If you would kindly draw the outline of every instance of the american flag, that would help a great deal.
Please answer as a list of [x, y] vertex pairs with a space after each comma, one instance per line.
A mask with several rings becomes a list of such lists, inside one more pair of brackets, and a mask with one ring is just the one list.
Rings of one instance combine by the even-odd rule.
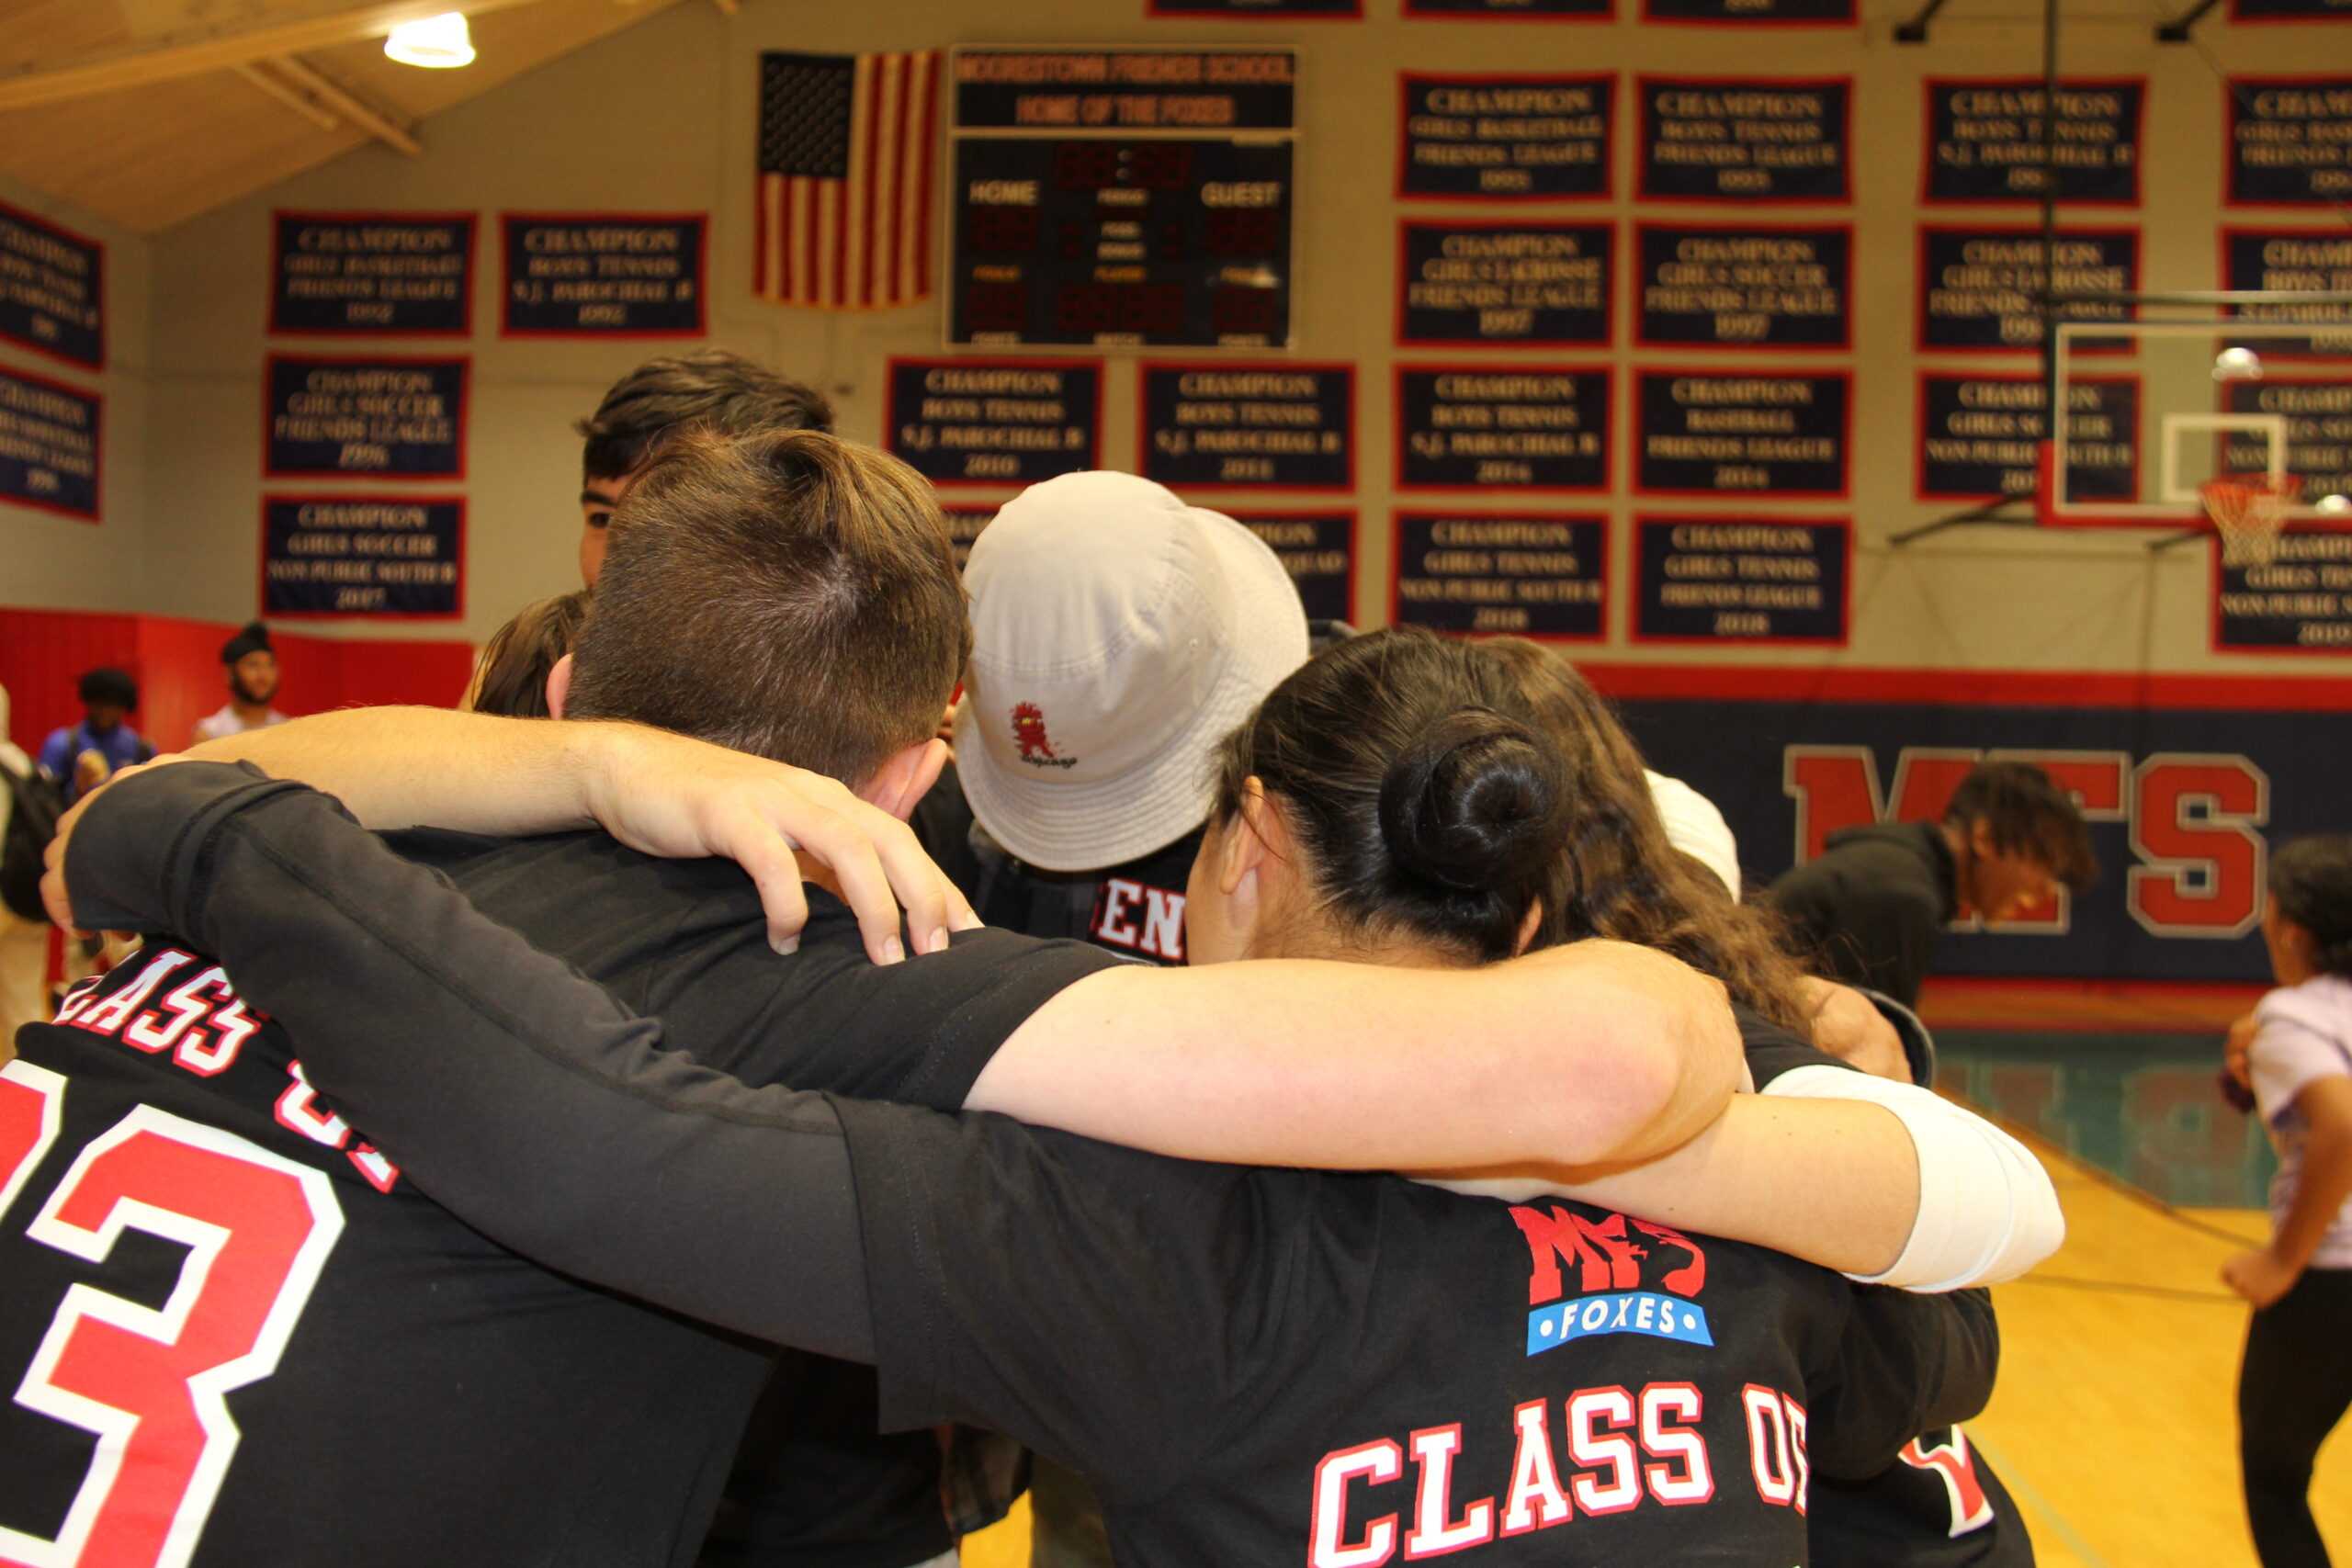
[[925, 299], [932, 288], [931, 240], [940, 51], [846, 56], [764, 51], [762, 62], [754, 292], [780, 303], [838, 310], [888, 308]]

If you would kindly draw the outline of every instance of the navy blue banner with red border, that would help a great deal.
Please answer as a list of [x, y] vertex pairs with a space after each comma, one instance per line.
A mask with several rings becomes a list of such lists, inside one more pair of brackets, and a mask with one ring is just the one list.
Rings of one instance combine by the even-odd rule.
[[1357, 514], [1351, 511], [1294, 510], [1278, 512], [1250, 509], [1230, 513], [1272, 549], [1290, 575], [1309, 619], [1354, 623], [1356, 619], [1354, 585], [1357, 556]]
[[1410, 346], [1607, 346], [1612, 334], [1617, 229], [1613, 223], [1552, 223], [1506, 220], [1407, 220], [1401, 224], [1396, 342]]
[[501, 213], [503, 248], [501, 335], [627, 339], [699, 337], [707, 333], [707, 219], [703, 214], [654, 215], [620, 213], [561, 214]]
[[1607, 199], [1612, 190], [1616, 75], [1434, 74], [1406, 73], [1399, 77], [1401, 97], [1397, 195], [1403, 199], [1528, 201]]
[[0, 366], [0, 505], [22, 506], [91, 523], [101, 521], [103, 400], [99, 394]]
[[1849, 491], [1852, 375], [1847, 371], [1690, 368], [1643, 368], [1635, 374], [1635, 494], [1720, 497], [1744, 492], [1770, 496], [1844, 498]]
[[1636, 518], [1633, 640], [1637, 643], [1845, 645], [1850, 620], [1852, 531], [1849, 520], [1709, 513], [1692, 516]]
[[306, 212], [279, 210], [274, 214], [268, 329], [273, 335], [467, 335], [471, 328], [477, 219], [471, 213]]
[[[1916, 307], [1917, 346], [1924, 351], [2040, 353], [2043, 342], [2039, 303], [2043, 276], [2042, 238], [2038, 229], [2024, 225], [1951, 226], [1922, 224], [1920, 229]], [[2061, 293], [2132, 293], [2141, 289], [2142, 245], [2138, 228], [2062, 228], [2057, 232], [2052, 283]], [[2136, 306], [2075, 302], [2062, 309], [2069, 321], [2113, 321], [2136, 317]], [[2121, 352], [2130, 345], [2121, 340], [2084, 338], [2075, 344], [2083, 352]]]
[[[2035, 493], [2040, 444], [2047, 437], [2046, 387], [2040, 374], [2027, 372], [1922, 371], [1918, 378], [1917, 497], [1928, 501], [1981, 501], [2030, 498]], [[2070, 500], [2138, 501], [2143, 397], [2138, 375], [2069, 377], [2069, 496]]]
[[465, 500], [458, 496], [272, 495], [262, 502], [260, 614], [272, 618], [356, 617], [369, 619], [454, 619], [464, 614]]
[[89, 371], [105, 368], [105, 244], [21, 209], [0, 202], [0, 339]]
[[345, 357], [269, 355], [264, 376], [264, 477], [367, 477], [401, 479], [464, 479], [466, 470], [469, 363], [466, 358]]
[[1139, 367], [1137, 453], [1142, 475], [1181, 491], [1234, 488], [1348, 491], [1354, 489], [1355, 373], [1352, 365], [1202, 363], [1153, 363]]
[[1640, 122], [1636, 186], [1642, 200], [1745, 205], [1778, 202], [1842, 204], [1851, 200], [1852, 78], [1643, 77], [1636, 81]]
[[2057, 133], [2045, 147], [2042, 83], [2024, 77], [1928, 82], [1923, 85], [1927, 117], [1921, 200], [1933, 204], [2039, 202], [2045, 185], [2042, 167], [2046, 152], [2054, 152], [2058, 198], [2070, 204], [2139, 206], [2147, 85], [2141, 77], [2061, 82]]
[[1396, 624], [1448, 632], [1505, 633], [1547, 640], [1596, 641], [1605, 637], [1608, 574], [1606, 519], [1599, 516], [1531, 512], [1500, 513], [1400, 509], [1394, 514], [1390, 619]]
[[2231, 77], [2222, 84], [2225, 130], [2223, 200], [2229, 204], [2335, 208], [2352, 200], [2352, 74], [2331, 76]]
[[885, 447], [939, 486], [1022, 486], [1066, 473], [1100, 468], [1103, 392], [1102, 363], [1091, 360], [892, 359], [886, 369]]
[[1612, 451], [1611, 372], [1608, 368], [1548, 366], [1437, 367], [1401, 364], [1396, 369], [1396, 485], [1407, 490], [1469, 490], [1494, 487], [1594, 493], [1609, 489]]
[[1845, 349], [1852, 343], [1854, 233], [1852, 225], [1694, 225], [1644, 222], [1636, 224], [1636, 344], [1645, 347]]

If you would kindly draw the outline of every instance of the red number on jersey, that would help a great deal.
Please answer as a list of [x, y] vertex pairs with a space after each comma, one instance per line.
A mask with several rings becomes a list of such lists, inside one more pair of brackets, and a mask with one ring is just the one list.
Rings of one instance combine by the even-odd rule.
[[[272, 1372], [344, 1225], [329, 1178], [228, 1133], [141, 1105], [87, 1145], [26, 1227], [33, 1241], [100, 1264], [127, 1228], [186, 1244], [190, 1253], [166, 1302], [154, 1310], [82, 1283], [69, 1289], [18, 1387], [17, 1403], [98, 1437], [91, 1464], [54, 1540], [0, 1527], [0, 1562], [39, 1567], [177, 1568], [191, 1557], [241, 1437], [224, 1397]], [[15, 1061], [0, 1068], [0, 1218], [56, 1133], [65, 1079]]]

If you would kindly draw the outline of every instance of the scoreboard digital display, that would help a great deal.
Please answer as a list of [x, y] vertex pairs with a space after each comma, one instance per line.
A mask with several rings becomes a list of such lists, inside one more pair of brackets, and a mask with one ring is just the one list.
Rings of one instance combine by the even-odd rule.
[[1216, 51], [962, 49], [955, 54], [948, 342], [986, 345], [1280, 347], [1289, 344], [1295, 52], [1283, 49]]

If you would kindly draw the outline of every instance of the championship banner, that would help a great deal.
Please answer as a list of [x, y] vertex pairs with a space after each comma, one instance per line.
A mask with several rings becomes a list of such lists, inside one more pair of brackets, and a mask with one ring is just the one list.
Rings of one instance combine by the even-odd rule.
[[[2039, 304], [2044, 273], [2041, 231], [2028, 226], [1948, 227], [1921, 225], [1917, 288], [1917, 344], [1921, 350], [2040, 352], [2043, 343]], [[2058, 231], [2051, 281], [2056, 291], [2128, 293], [2141, 289], [2141, 240], [2138, 229], [2062, 229]], [[2135, 306], [2078, 303], [2064, 308], [2066, 320], [2117, 321], [2135, 316]], [[2121, 340], [2083, 338], [2075, 344], [2082, 352], [2122, 352], [2130, 345]]]
[[1639, 517], [1636, 525], [1633, 640], [1638, 643], [1846, 645], [1850, 621], [1851, 525], [1845, 520], [1709, 515], [1699, 517]]
[[1405, 346], [1607, 346], [1612, 339], [1616, 231], [1614, 223], [1536, 223], [1503, 220], [1406, 220], [1400, 226], [1399, 296], [1396, 342]]
[[[2222, 288], [2233, 291], [2352, 292], [2352, 228], [2337, 227], [2282, 230], [2224, 228], [2222, 232]], [[2323, 328], [2307, 338], [2267, 337], [2247, 342], [2265, 356], [2321, 355], [2352, 357], [2352, 304], [2312, 302], [2231, 306], [2231, 313], [2258, 321], [2309, 322]]]
[[261, 614], [269, 618], [356, 616], [368, 618], [450, 619], [463, 615], [465, 500], [456, 496], [422, 498], [346, 495], [276, 496], [262, 501]]
[[2215, 607], [2211, 645], [2216, 653], [2325, 653], [2352, 658], [2352, 528], [2297, 523], [2282, 529], [2271, 561], [2253, 567], [2225, 563], [2218, 536], [2208, 542], [2211, 561]]
[[1472, 75], [1405, 73], [1399, 76], [1402, 97], [1397, 194], [1400, 199], [1532, 201], [1607, 199], [1611, 195], [1616, 75]]
[[106, 361], [104, 314], [104, 244], [20, 209], [0, 202], [0, 339], [88, 370], [103, 370]]
[[2229, 19], [2233, 24], [2289, 23], [2301, 24], [2352, 21], [2352, 0], [2230, 0]]
[[1060, 474], [1100, 468], [1103, 367], [1099, 360], [917, 360], [893, 358], [888, 362], [884, 416], [885, 447], [939, 486], [1025, 486]]
[[1844, 498], [1849, 492], [1852, 376], [1849, 371], [1766, 373], [1742, 369], [1638, 369], [1635, 374], [1635, 494], [1713, 497], [1736, 491], [1772, 496]]
[[1845, 204], [1851, 199], [1852, 78], [1643, 77], [1637, 83], [1640, 114], [1637, 194], [1644, 200], [1746, 204], [1785, 202]]
[[1614, 19], [1614, 0], [1402, 0], [1405, 17], [1438, 20], [1485, 20], [1570, 22]]
[[[1965, 502], [2030, 498], [2036, 491], [2040, 444], [2048, 437], [2047, 389], [2039, 373], [1923, 372], [1919, 375], [1917, 499]], [[2068, 398], [2070, 498], [2137, 502], [2143, 398], [2139, 376], [2070, 377]]]
[[707, 215], [578, 214], [563, 215], [502, 213], [503, 267], [501, 335], [627, 339], [706, 336]]
[[1394, 555], [1390, 622], [1450, 633], [1506, 633], [1546, 640], [1597, 641], [1606, 636], [1607, 522], [1600, 516], [1544, 513], [1451, 513], [1399, 510], [1393, 518]]
[[100, 519], [102, 397], [26, 372], [0, 367], [0, 506], [19, 505], [96, 524]]
[[476, 218], [471, 214], [279, 212], [273, 214], [272, 276], [268, 331], [274, 335], [468, 335], [471, 329]]
[[1796, 28], [1856, 25], [1858, 18], [1856, 0], [1644, 0], [1641, 18], [1645, 23], [1737, 27]]
[[939, 51], [850, 55], [764, 51], [761, 56], [752, 291], [775, 303], [825, 310], [890, 309], [930, 298]]
[[1853, 229], [1851, 225], [1690, 226], [1644, 222], [1635, 224], [1640, 293], [1636, 319], [1637, 347], [1846, 349], [1851, 344]]
[[1269, 364], [1147, 364], [1139, 369], [1137, 450], [1143, 476], [1181, 491], [1240, 487], [1349, 491], [1354, 488], [1355, 373], [1352, 365]]
[[[2344, 376], [2301, 377], [2267, 372], [2260, 380], [2222, 382], [2220, 410], [2222, 413], [2276, 415], [2285, 419], [2287, 444], [2286, 471], [2302, 477], [2301, 502], [2312, 505], [2329, 495], [2352, 498], [2352, 380]], [[2267, 444], [2249, 431], [2222, 433], [2222, 473], [2256, 473], [2267, 468]]]
[[1354, 584], [1357, 547], [1357, 515], [1351, 511], [1248, 511], [1230, 513], [1273, 550], [1290, 575], [1309, 620], [1352, 623], [1356, 622]]
[[404, 479], [465, 478], [469, 364], [466, 358], [328, 357], [270, 355], [265, 371], [265, 477], [370, 477]]
[[[2039, 202], [2044, 187], [2044, 87], [2028, 77], [1960, 81], [1931, 80], [1924, 84], [1927, 118], [1921, 200], [1933, 204]], [[2062, 81], [2058, 95], [2059, 118], [2049, 152], [2056, 169], [2058, 199], [2070, 204], [2138, 206], [2141, 200], [2141, 171], [2146, 95], [2144, 78]]]
[[1147, 0], [1147, 16], [1156, 17], [1220, 20], [1227, 19], [1281, 19], [1285, 20], [1362, 19], [1363, 0]]
[[2259, 934], [2268, 846], [2302, 833], [2343, 829], [2343, 766], [2332, 748], [2312, 744], [2313, 730], [2352, 708], [2352, 680], [2293, 677], [1971, 671], [1958, 683], [1943, 670], [1826, 669], [1816, 662], [1784, 666], [1580, 665], [1618, 705], [1651, 766], [1690, 784], [1724, 811], [1751, 886], [1759, 887], [1819, 850], [1831, 832], [1880, 821], [1939, 821], [1952, 790], [1977, 761], [2000, 757], [2041, 764], [2081, 800], [2102, 873], [2093, 888], [2030, 919], [1989, 928], [1963, 919], [1937, 942], [1932, 974], [2199, 982], [2268, 982], [2269, 970]]
[[2223, 84], [2225, 125], [2224, 199], [2227, 204], [2340, 207], [2352, 197], [2352, 74], [2329, 77], [2232, 77]]
[[1396, 486], [1406, 490], [1471, 490], [1499, 486], [1552, 491], [1602, 491], [1611, 486], [1611, 372], [1600, 367], [1399, 366], [1396, 372]]

